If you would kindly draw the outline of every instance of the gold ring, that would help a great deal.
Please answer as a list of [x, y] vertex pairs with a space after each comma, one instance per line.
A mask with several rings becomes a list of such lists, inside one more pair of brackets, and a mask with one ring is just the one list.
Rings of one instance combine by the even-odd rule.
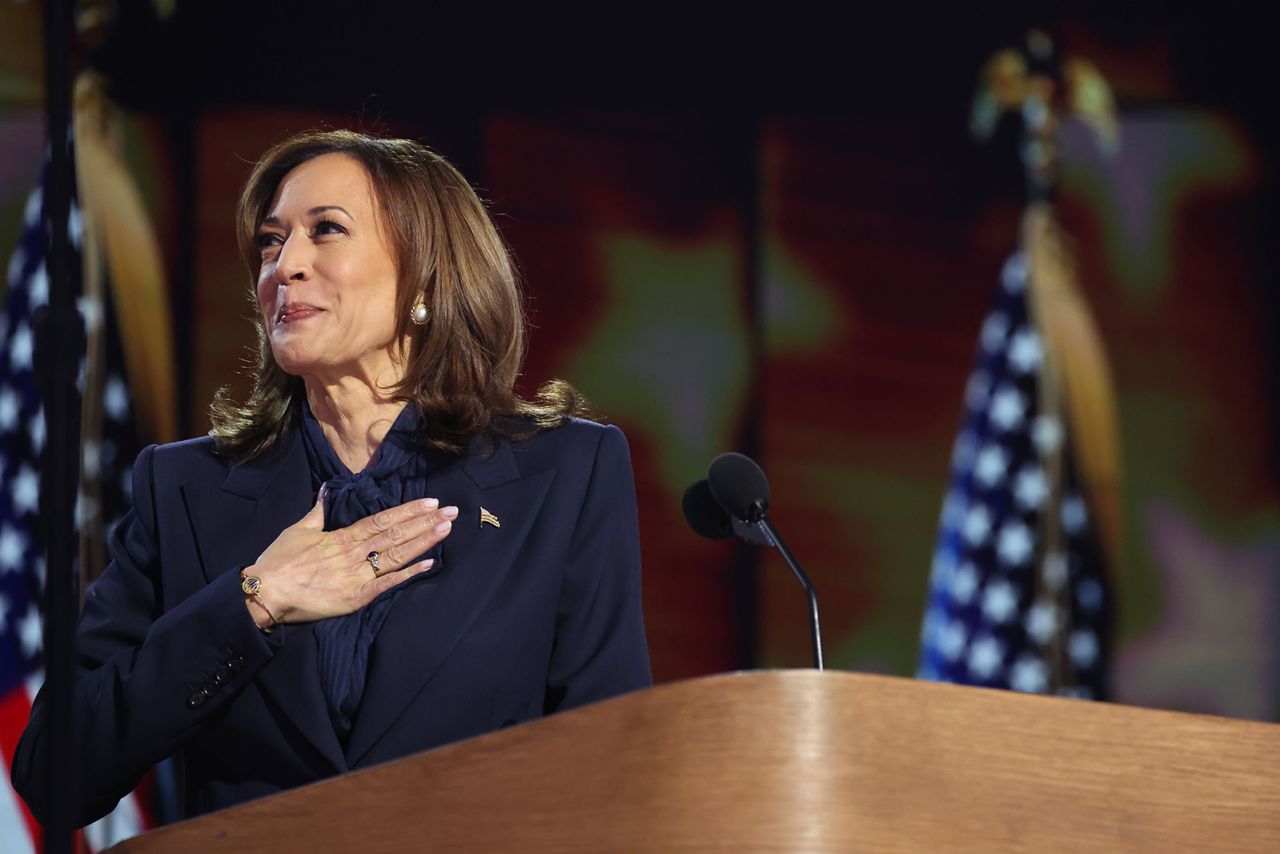
[[370, 552], [366, 557], [367, 560], [375, 573], [375, 576], [379, 576], [381, 570], [379, 561], [380, 557], [380, 553], [376, 550]]

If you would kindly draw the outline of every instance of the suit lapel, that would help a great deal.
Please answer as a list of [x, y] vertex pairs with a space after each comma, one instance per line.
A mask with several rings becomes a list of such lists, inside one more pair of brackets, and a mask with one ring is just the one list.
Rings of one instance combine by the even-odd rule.
[[[457, 504], [460, 515], [442, 546], [439, 569], [421, 575], [399, 594], [373, 645], [365, 695], [345, 752], [350, 766], [354, 768], [393, 724], [432, 677], [482, 611], [487, 601], [516, 563], [515, 557], [531, 532], [555, 472], [549, 469], [521, 480], [511, 447], [501, 443], [490, 457], [474, 451], [468, 458], [429, 478], [428, 491], [444, 504]], [[501, 528], [480, 522], [481, 507], [495, 515], [501, 521]]]
[[[201, 561], [207, 581], [252, 562], [282, 531], [302, 517], [315, 501], [305, 452], [295, 432], [282, 451], [233, 467], [220, 487], [195, 481], [182, 485]], [[347, 768], [343, 753], [329, 717], [319, 681], [313, 626], [309, 624], [282, 625], [273, 632], [283, 643], [255, 680], [266, 696], [280, 709], [281, 727], [293, 726], [339, 771]]]

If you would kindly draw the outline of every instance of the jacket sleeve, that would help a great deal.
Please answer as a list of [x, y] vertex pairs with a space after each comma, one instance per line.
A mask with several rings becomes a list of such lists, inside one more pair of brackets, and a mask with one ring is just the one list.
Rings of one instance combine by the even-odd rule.
[[651, 685], [652, 681], [642, 613], [640, 570], [640, 551], [637, 502], [627, 442], [621, 430], [610, 425], [601, 431], [584, 500], [571, 539], [569, 561], [558, 606], [556, 630], [544, 703], [544, 713], [564, 710]]
[[[154, 445], [141, 452], [133, 469], [134, 508], [110, 535], [111, 565], [88, 590], [77, 629], [72, 692], [73, 756], [80, 785], [72, 815], [77, 825], [87, 824], [108, 813], [154, 764], [174, 753], [238, 693], [270, 659], [278, 642], [268, 640], [257, 628], [244, 605], [238, 573], [231, 570], [163, 614], [161, 556], [157, 530], [157, 501], [175, 501], [177, 496], [156, 496], [153, 465], [156, 450]], [[11, 780], [39, 821], [48, 816], [52, 799], [67, 795], [49, 791], [49, 769], [45, 754], [48, 701], [43, 689], [34, 702], [29, 722], [16, 748]]]

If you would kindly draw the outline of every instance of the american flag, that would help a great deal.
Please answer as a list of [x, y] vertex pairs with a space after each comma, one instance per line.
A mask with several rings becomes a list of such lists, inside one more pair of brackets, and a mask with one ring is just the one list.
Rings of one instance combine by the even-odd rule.
[[[42, 659], [43, 623], [39, 606], [46, 567], [38, 534], [41, 456], [45, 449], [45, 424], [34, 371], [33, 312], [49, 300], [49, 283], [45, 263], [46, 243], [42, 189], [37, 189], [28, 197], [20, 241], [8, 265], [4, 314], [0, 318], [0, 511], [0, 757], [3, 761], [0, 789], [0, 851], [33, 852], [40, 848], [40, 829], [9, 782], [9, 770], [18, 738], [27, 723], [32, 701], [43, 680]], [[118, 373], [108, 372], [103, 391], [103, 436], [86, 438], [84, 483], [94, 480], [92, 507], [82, 495], [76, 511], [81, 522], [102, 513], [104, 519], [117, 519], [127, 507], [128, 466], [132, 449], [119, 445], [134, 441], [127, 385]], [[113, 813], [85, 829], [82, 843], [94, 852], [145, 830], [150, 823], [137, 792], [124, 798]], [[81, 300], [80, 309], [88, 324], [111, 323], [111, 310]], [[73, 199], [69, 224], [72, 245], [78, 252], [83, 230], [79, 211]]]
[[932, 680], [1088, 698], [1106, 698], [1109, 637], [1109, 605], [1102, 553], [1080, 483], [1060, 393], [1053, 377], [1046, 375], [1043, 342], [1029, 309], [1027, 257], [1019, 251], [1005, 263], [995, 304], [983, 323], [975, 366], [966, 387], [964, 416], [956, 442], [933, 561], [917, 676]]

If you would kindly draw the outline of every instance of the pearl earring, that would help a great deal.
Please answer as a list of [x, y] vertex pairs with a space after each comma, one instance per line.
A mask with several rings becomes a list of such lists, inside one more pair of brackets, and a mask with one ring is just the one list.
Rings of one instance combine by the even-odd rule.
[[410, 316], [413, 323], [418, 326], [422, 326], [426, 324], [429, 318], [429, 309], [420, 295], [411, 309]]

